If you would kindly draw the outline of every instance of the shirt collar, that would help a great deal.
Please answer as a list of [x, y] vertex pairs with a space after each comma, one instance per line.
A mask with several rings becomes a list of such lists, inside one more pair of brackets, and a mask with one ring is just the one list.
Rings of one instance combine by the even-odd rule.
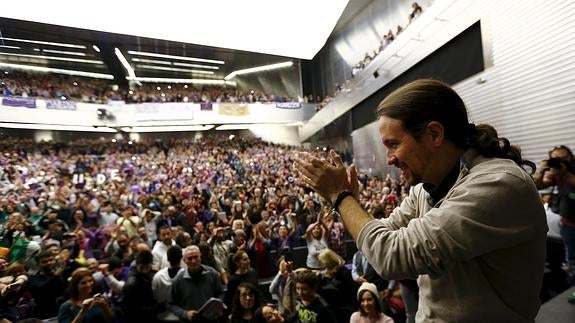
[[451, 169], [446, 177], [442, 181], [439, 185], [435, 185], [431, 183], [423, 183], [423, 187], [430, 196], [430, 200], [432, 205], [436, 204], [443, 198], [444, 198], [449, 191], [453, 186], [457, 180], [461, 171], [468, 168], [469, 163], [467, 153], [460, 157], [459, 163], [458, 163]]

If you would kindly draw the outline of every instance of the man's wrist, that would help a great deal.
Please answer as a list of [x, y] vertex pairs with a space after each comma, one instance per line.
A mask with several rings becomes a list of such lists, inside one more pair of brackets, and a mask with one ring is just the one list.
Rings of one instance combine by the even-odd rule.
[[339, 207], [345, 198], [349, 197], [349, 196], [353, 197], [354, 195], [351, 191], [347, 190], [345, 190], [338, 193], [338, 195], [331, 201], [332, 203], [332, 208], [337, 211], [339, 211]]

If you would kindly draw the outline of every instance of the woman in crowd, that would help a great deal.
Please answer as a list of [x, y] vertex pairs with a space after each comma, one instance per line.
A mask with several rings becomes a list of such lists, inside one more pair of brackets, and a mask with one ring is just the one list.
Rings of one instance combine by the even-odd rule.
[[321, 251], [328, 248], [328, 241], [329, 233], [326, 227], [321, 221], [321, 217], [319, 215], [317, 222], [310, 224], [307, 229], [305, 233], [308, 251], [306, 262], [306, 266], [310, 269], [323, 269], [322, 265], [318, 258]]
[[270, 285], [269, 290], [270, 294], [278, 300], [278, 310], [285, 315], [293, 313], [295, 311], [296, 297], [296, 275], [293, 269], [293, 260], [290, 253], [287, 253], [281, 257], [278, 266], [279, 270]]
[[94, 280], [91, 271], [86, 268], [79, 268], [72, 274], [69, 287], [70, 299], [61, 305], [58, 314], [58, 323], [69, 323], [92, 322], [97, 323], [108, 322], [112, 322], [114, 317], [113, 313], [104, 297], [98, 294], [92, 295]]
[[215, 269], [220, 275], [221, 281], [222, 279], [222, 284], [227, 285], [229, 280], [229, 276], [220, 263], [216, 259], [213, 254], [213, 250], [211, 246], [206, 242], [200, 242], [198, 246], [200, 250], [202, 262], [203, 265], [209, 266]]
[[357, 299], [360, 304], [359, 311], [354, 312], [350, 318], [350, 323], [393, 323], [394, 320], [382, 313], [380, 300], [378, 296], [377, 287], [373, 284], [365, 281], [360, 287], [357, 294]]
[[[22, 313], [23, 311], [32, 308], [29, 306], [24, 307], [21, 305], [25, 304], [30, 305], [32, 302], [30, 297], [27, 292], [26, 283], [28, 282], [28, 278], [26, 274], [26, 268], [24, 264], [19, 262], [15, 262], [9, 266], [2, 272], [2, 276], [0, 279], [0, 318], [14, 322], [18, 321], [24, 317], [22, 316], [30, 313]], [[0, 259], [3, 262], [2, 267], [6, 267], [7, 263], [4, 259]], [[1, 319], [0, 322], [4, 322]]]
[[325, 269], [321, 274], [321, 279], [320, 288], [318, 292], [332, 308], [334, 313], [340, 318], [344, 317], [348, 318], [356, 307], [356, 301], [353, 295], [356, 295], [357, 285], [353, 280], [350, 270], [345, 267], [345, 262], [343, 258], [331, 249], [325, 249], [319, 254], [318, 258], [321, 264]]
[[272, 249], [268, 231], [268, 226], [264, 222], [260, 222], [253, 227], [252, 239], [248, 243], [248, 251], [251, 260], [254, 264], [257, 275], [257, 278], [268, 278], [272, 276], [273, 270], [272, 271], [273, 261], [271, 258], [270, 253]]
[[254, 318], [255, 318], [254, 323], [282, 323], [286, 321], [280, 311], [273, 306], [268, 304], [257, 309]]
[[260, 294], [255, 285], [248, 283], [241, 283], [238, 287], [235, 293], [232, 306], [231, 319], [231, 323], [248, 323], [255, 322], [255, 310], [261, 306]]
[[251, 268], [250, 259], [246, 251], [240, 249], [232, 256], [233, 266], [230, 264], [229, 268], [235, 268], [235, 271], [231, 273], [230, 279], [228, 283], [228, 287], [226, 293], [224, 297], [224, 303], [230, 308], [232, 304], [232, 299], [239, 285], [243, 283], [250, 283], [257, 287], [258, 281], [255, 271]]

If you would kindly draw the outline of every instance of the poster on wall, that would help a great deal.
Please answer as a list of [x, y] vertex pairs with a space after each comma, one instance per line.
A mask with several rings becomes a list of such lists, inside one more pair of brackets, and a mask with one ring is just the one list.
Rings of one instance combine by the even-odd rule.
[[3, 97], [2, 100], [2, 105], [7, 106], [17, 107], [36, 108], [36, 101], [34, 98], [14, 97]]
[[76, 110], [77, 108], [76, 104], [75, 103], [70, 101], [54, 100], [45, 100], [47, 109], [64, 110]]
[[276, 103], [276, 108], [287, 109], [298, 109], [302, 108], [302, 104], [298, 102], [280, 102]]
[[193, 120], [193, 104], [183, 103], [142, 103], [135, 105], [135, 117], [136, 121], [160, 121], [183, 120]]
[[249, 115], [249, 109], [247, 104], [227, 103], [221, 103], [223, 104], [219, 104], [219, 115], [236, 116], [245, 116]]
[[200, 103], [200, 110], [203, 111], [211, 111], [213, 110], [213, 106], [211, 102], [204, 102]]

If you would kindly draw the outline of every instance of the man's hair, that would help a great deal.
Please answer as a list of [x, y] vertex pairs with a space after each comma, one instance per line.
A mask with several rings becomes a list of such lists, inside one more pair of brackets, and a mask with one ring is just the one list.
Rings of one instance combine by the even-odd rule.
[[196, 251], [201, 253], [201, 252], [200, 248], [196, 245], [191, 245], [187, 246], [187, 247], [183, 249], [183, 254], [186, 254], [187, 252]]
[[376, 114], [377, 118], [386, 117], [401, 121], [404, 129], [417, 139], [421, 136], [427, 125], [433, 121], [441, 123], [444, 129], [446, 138], [456, 146], [463, 149], [475, 148], [477, 152], [486, 157], [494, 157], [510, 159], [522, 167], [527, 165], [533, 173], [536, 165], [530, 161], [522, 159], [520, 148], [511, 145], [508, 139], [498, 136], [496, 129], [487, 124], [474, 125], [469, 123], [466, 107], [460, 96], [448, 85], [440, 81], [429, 79], [421, 79], [402, 86], [389, 95], [379, 104]]
[[162, 230], [166, 229], [171, 231], [171, 228], [169, 226], [165, 225], [162, 225], [158, 227], [156, 231], [156, 233], [159, 237], [161, 230]]
[[37, 261], [41, 261], [41, 260], [49, 257], [53, 257], [53, 253], [51, 251], [47, 250], [42, 250], [36, 257]]
[[136, 257], [136, 265], [148, 265], [153, 263], [153, 257], [152, 253], [148, 250], [143, 250], [139, 252]]
[[180, 263], [183, 256], [182, 251], [182, 249], [177, 245], [171, 245], [167, 250], [167, 258], [170, 265], [175, 266], [179, 266]]
[[108, 270], [113, 270], [118, 268], [122, 268], [122, 261], [120, 258], [113, 256], [108, 259]]
[[317, 287], [318, 279], [317, 274], [310, 270], [306, 269], [297, 273], [296, 279], [296, 283], [305, 284], [309, 286], [314, 289]]

